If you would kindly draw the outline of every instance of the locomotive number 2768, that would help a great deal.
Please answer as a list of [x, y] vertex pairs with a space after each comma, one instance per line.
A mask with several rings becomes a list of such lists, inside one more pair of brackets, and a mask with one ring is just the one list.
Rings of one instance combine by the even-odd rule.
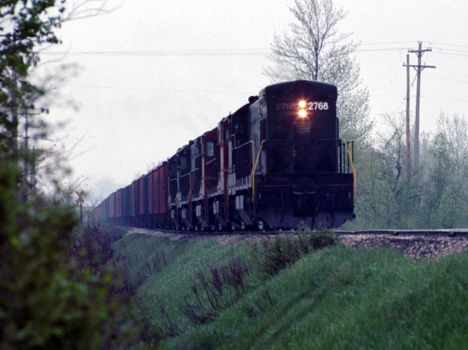
[[328, 102], [308, 102], [307, 105], [307, 109], [310, 111], [323, 110], [327, 110], [329, 109]]
[[[323, 102], [315, 101], [313, 102], [307, 102], [306, 109], [310, 111], [324, 110], [328, 110], [329, 106], [328, 102]], [[275, 106], [276, 111], [293, 111], [297, 109], [298, 108], [297, 103], [276, 103]]]

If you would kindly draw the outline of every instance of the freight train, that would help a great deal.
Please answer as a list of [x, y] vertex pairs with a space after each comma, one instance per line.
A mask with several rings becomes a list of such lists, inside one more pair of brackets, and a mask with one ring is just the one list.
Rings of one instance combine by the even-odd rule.
[[94, 209], [93, 214], [96, 221], [109, 224], [173, 230], [203, 231], [287, 229], [305, 226], [312, 228], [327, 227], [337, 227], [354, 217], [354, 194], [356, 183], [356, 174], [353, 161], [353, 144], [339, 139], [339, 122], [336, 111], [337, 86], [319, 82], [299, 80], [266, 86], [257, 96], [249, 96], [248, 103], [222, 119], [217, 126], [183, 146], [171, 157], [127, 186], [114, 192]]

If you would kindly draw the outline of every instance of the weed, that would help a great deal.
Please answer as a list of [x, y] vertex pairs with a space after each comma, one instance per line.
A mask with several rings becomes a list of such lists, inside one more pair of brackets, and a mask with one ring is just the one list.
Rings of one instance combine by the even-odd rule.
[[259, 265], [261, 270], [267, 277], [272, 276], [314, 250], [321, 249], [336, 244], [337, 241], [333, 234], [328, 231], [312, 231], [302, 230], [298, 236], [283, 237], [279, 236], [271, 240], [265, 240], [258, 245], [253, 251], [254, 255], [254, 259]]
[[230, 259], [228, 263], [222, 269], [223, 282], [234, 288], [235, 292], [239, 296], [240, 294], [245, 292], [245, 288], [244, 283], [245, 276], [248, 272], [247, 266], [240, 257], [237, 256]]
[[[193, 325], [199, 325], [213, 321], [220, 311], [230, 305], [245, 292], [244, 280], [248, 270], [245, 264], [240, 257], [234, 256], [225, 264], [218, 266], [213, 263], [206, 273], [202, 271], [196, 273], [190, 287], [191, 293], [184, 296], [184, 301], [180, 309], [190, 320]], [[230, 290], [234, 292], [234, 297], [229, 293], [225, 293]]]

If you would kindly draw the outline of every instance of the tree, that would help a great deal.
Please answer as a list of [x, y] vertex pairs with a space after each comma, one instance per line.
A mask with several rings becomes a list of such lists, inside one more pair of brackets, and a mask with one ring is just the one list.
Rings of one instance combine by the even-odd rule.
[[371, 145], [361, 152], [361, 164], [365, 164], [365, 171], [360, 171], [358, 179], [359, 195], [356, 202], [357, 219], [354, 225], [365, 227], [407, 227], [411, 225], [410, 220], [413, 211], [411, 203], [414, 192], [413, 185], [408, 176], [407, 165], [405, 161], [404, 126], [403, 115], [386, 115], [384, 119], [387, 125], [384, 132], [377, 134]]
[[332, 0], [295, 0], [294, 5], [290, 10], [294, 16], [295, 22], [291, 24], [291, 32], [275, 37], [271, 46], [272, 50], [272, 59], [275, 65], [266, 69], [265, 73], [275, 81], [294, 79], [303, 79], [326, 82], [337, 85], [339, 94], [337, 110], [340, 121], [341, 134], [345, 138], [364, 142], [372, 126], [368, 116], [368, 105], [369, 95], [366, 89], [361, 87], [360, 72], [359, 66], [352, 56], [355, 51], [356, 45], [348, 40], [350, 35], [339, 33], [338, 24], [345, 18], [345, 12], [341, 9], [337, 9]]
[[468, 186], [465, 179], [468, 172], [468, 129], [465, 117], [457, 116], [448, 116], [442, 113], [439, 118], [438, 127], [434, 135], [424, 134], [421, 152], [421, 163], [417, 173], [410, 175], [405, 161], [404, 126], [404, 117], [387, 117], [386, 133], [379, 134], [367, 151], [363, 154], [366, 171], [361, 172], [358, 180], [360, 191], [356, 206], [357, 220], [352, 224], [356, 227], [421, 228], [442, 228], [465, 227], [468, 223]]
[[26, 143], [21, 141], [19, 128], [27, 120], [34, 132], [47, 133], [47, 124], [35, 118], [43, 111], [35, 103], [47, 92], [32, 82], [30, 75], [32, 70], [39, 62], [38, 50], [44, 45], [52, 45], [58, 43], [56, 31], [62, 23], [65, 15], [64, 0], [11, 0], [0, 2], [0, 257], [0, 349], [60, 348], [99, 348], [103, 343], [103, 337], [109, 333], [109, 320], [113, 318], [113, 307], [109, 303], [109, 277], [107, 273], [94, 274], [92, 270], [80, 267], [77, 259], [69, 255], [73, 241], [73, 231], [76, 227], [76, 215], [70, 198], [63, 195], [59, 180], [51, 173], [47, 174], [56, 184], [54, 196], [45, 196], [38, 192], [24, 197], [25, 170], [34, 163]]
[[[59, 7], [55, 7], [57, 1], [22, 1], [16, 0], [3, 3], [0, 7], [0, 149], [3, 161], [10, 160], [17, 163], [21, 155], [19, 150], [18, 137], [20, 121], [20, 117], [26, 117], [35, 112], [34, 102], [44, 93], [41, 89], [30, 82], [29, 77], [30, 69], [38, 63], [39, 57], [36, 51], [37, 46], [59, 43], [53, 30], [60, 26], [61, 20], [61, 15], [64, 11], [64, 1], [62, 0]], [[56, 9], [56, 14], [47, 13]], [[22, 155], [27, 159], [30, 155]]]
[[[35, 165], [36, 161], [44, 150], [30, 145], [35, 138], [46, 138], [47, 124], [42, 117], [47, 111], [47, 107], [39, 103], [49, 92], [46, 87], [31, 81], [30, 77], [32, 71], [40, 62], [40, 50], [48, 46], [58, 44], [59, 40], [55, 31], [66, 21], [96, 16], [108, 12], [105, 7], [108, 0], [69, 0], [66, 9], [64, 0], [11, 0], [0, 3], [0, 155], [2, 160], [10, 159], [20, 165], [17, 182], [21, 185], [22, 198], [24, 198], [30, 184], [28, 180], [28, 174]], [[20, 130], [25, 130], [23, 135]]]
[[441, 113], [439, 117], [436, 133], [429, 144], [423, 146], [424, 183], [422, 184], [420, 210], [420, 225], [426, 227], [449, 228], [466, 226], [468, 222], [468, 187], [466, 183], [466, 175], [468, 171], [468, 126], [466, 120], [463, 116], [455, 115], [451, 116]]

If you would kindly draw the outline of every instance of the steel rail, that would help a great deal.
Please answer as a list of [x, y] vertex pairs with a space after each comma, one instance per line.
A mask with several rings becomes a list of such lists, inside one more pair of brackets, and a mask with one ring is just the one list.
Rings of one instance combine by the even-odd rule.
[[[456, 229], [384, 229], [340, 230], [330, 230], [330, 232], [334, 233], [338, 236], [355, 236], [359, 235], [392, 236], [437, 236], [460, 237], [468, 238], [468, 228], [460, 228]], [[227, 236], [232, 235], [247, 235], [272, 236], [276, 235], [291, 236], [299, 235], [304, 233], [304, 231], [298, 230], [277, 230], [273, 231], [269, 230], [259, 231], [252, 230], [238, 231], [202, 231], [182, 230], [156, 229], [131, 227], [131, 228], [164, 233], [171, 234], [201, 236], [219, 236], [223, 235]], [[319, 231], [313, 231], [311, 232], [319, 233]], [[130, 229], [130, 227], [125, 227], [126, 229]]]

